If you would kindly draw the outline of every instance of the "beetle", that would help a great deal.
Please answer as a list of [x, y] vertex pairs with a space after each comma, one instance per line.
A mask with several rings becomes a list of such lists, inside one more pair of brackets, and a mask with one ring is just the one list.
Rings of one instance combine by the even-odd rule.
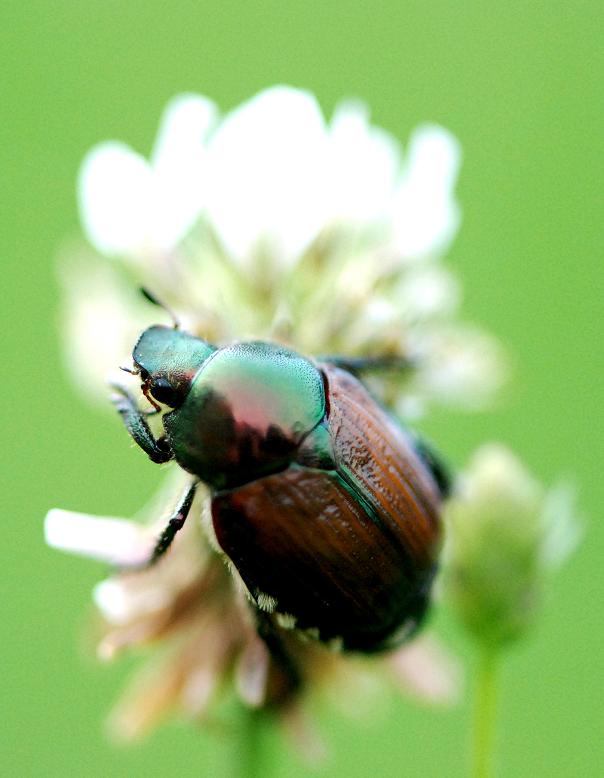
[[[113, 400], [131, 437], [156, 464], [173, 460], [193, 478], [148, 561], [153, 564], [164, 553], [187, 518], [199, 482], [210, 488], [212, 522], [216, 540], [243, 580], [255, 608], [259, 633], [268, 640], [273, 626], [286, 624], [324, 643], [338, 643], [344, 650], [371, 653], [395, 647], [416, 630], [427, 610], [441, 537], [440, 505], [448, 490], [448, 475], [436, 456], [377, 402], [356, 375], [384, 365], [384, 360], [332, 358], [314, 361], [281, 344], [262, 341], [240, 342], [219, 348], [175, 326], [153, 325], [142, 333], [132, 352], [133, 369], [123, 368], [140, 377], [142, 392], [156, 410], [142, 411], [135, 397], [119, 385]], [[153, 436], [146, 416], [162, 411], [163, 435]]]

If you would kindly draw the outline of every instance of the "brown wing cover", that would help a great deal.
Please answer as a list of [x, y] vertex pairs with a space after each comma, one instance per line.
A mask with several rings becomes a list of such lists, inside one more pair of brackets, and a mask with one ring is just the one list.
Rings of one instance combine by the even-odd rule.
[[437, 485], [401, 428], [376, 404], [361, 383], [344, 371], [328, 366], [322, 366], [328, 385], [330, 438], [337, 472], [296, 466], [225, 493], [215, 494], [212, 505], [214, 526], [219, 544], [234, 563], [254, 598], [262, 593], [276, 599], [276, 611], [295, 615], [298, 629], [317, 628], [323, 641], [340, 636], [346, 648], [364, 651], [379, 650], [396, 641], [396, 635], [419, 623], [427, 605], [439, 539], [439, 495]]
[[389, 531], [391, 539], [402, 544], [410, 557], [411, 564], [419, 570], [432, 570], [437, 556], [441, 533], [439, 489], [431, 473], [417, 453], [410, 437], [373, 399], [361, 382], [345, 371], [329, 365], [321, 365], [328, 385], [330, 434], [334, 458], [339, 472], [349, 481], [357, 486], [359, 491], [371, 505], [379, 519]]
[[267, 594], [277, 600], [276, 611], [296, 615], [296, 626], [302, 629], [317, 628], [323, 641], [341, 636], [347, 648], [367, 651], [376, 650], [408, 618], [416, 617], [416, 602], [419, 596], [409, 578], [407, 566], [396, 546], [385, 541], [382, 529], [363, 508], [335, 473], [293, 466], [283, 473], [263, 478], [229, 492], [215, 495], [212, 505], [214, 527], [219, 544], [235, 565], [252, 595]]

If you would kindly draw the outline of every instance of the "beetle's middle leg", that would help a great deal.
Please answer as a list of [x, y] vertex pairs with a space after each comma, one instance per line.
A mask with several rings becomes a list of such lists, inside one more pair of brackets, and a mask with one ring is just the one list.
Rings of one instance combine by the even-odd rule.
[[303, 679], [296, 663], [289, 654], [282, 640], [270, 615], [256, 607], [255, 611], [256, 629], [258, 634], [265, 644], [273, 661], [283, 674], [283, 684], [274, 701], [278, 704], [286, 702], [301, 687]]
[[356, 376], [365, 373], [376, 371], [406, 371], [413, 367], [413, 361], [409, 357], [399, 356], [359, 357], [354, 357], [333, 355], [319, 357], [319, 361], [328, 363], [336, 367], [343, 369]]
[[156, 463], [164, 463], [173, 459], [173, 454], [165, 438], [156, 439], [153, 435], [146, 420], [146, 414], [139, 409], [134, 398], [125, 388], [118, 385], [111, 386], [117, 393], [112, 397], [112, 401], [120, 415], [129, 433], [137, 445], [145, 451], [151, 460]]
[[415, 447], [417, 452], [432, 474], [439, 488], [442, 499], [446, 499], [450, 497], [452, 493], [454, 484], [452, 472], [437, 450], [424, 438], [415, 433]]
[[171, 515], [161, 533], [158, 537], [154, 547], [147, 560], [141, 563], [128, 566], [123, 566], [120, 568], [121, 572], [134, 572], [141, 571], [153, 566], [166, 552], [171, 545], [178, 531], [182, 529], [190, 512], [199, 481], [194, 481], [187, 489]]
[[173, 541], [176, 534], [183, 527], [191, 509], [197, 486], [199, 482], [195, 481], [190, 485], [158, 538], [155, 546], [148, 561], [144, 566], [151, 566], [163, 556], [170, 546]]

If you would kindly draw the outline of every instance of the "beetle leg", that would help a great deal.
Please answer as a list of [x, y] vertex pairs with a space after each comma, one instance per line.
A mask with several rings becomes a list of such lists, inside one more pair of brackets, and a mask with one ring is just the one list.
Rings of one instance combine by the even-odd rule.
[[143, 449], [154, 463], [163, 463], [173, 459], [173, 454], [165, 437], [155, 439], [146, 421], [146, 414], [138, 408], [135, 400], [124, 387], [113, 385], [117, 393], [111, 398], [129, 433], [138, 446]]
[[353, 357], [331, 355], [318, 358], [320, 362], [326, 362], [334, 366], [345, 370], [356, 376], [361, 373], [375, 371], [391, 370], [404, 371], [413, 367], [413, 360], [408, 357], [400, 356], [360, 357]]
[[183, 527], [188, 516], [192, 505], [198, 483], [197, 480], [189, 486], [158, 539], [148, 562], [143, 566], [148, 567], [156, 563], [159, 558], [167, 551], [173, 541], [176, 534]]
[[166, 552], [172, 543], [178, 531], [183, 527], [188, 516], [194, 499], [196, 488], [199, 482], [195, 481], [189, 486], [172, 514], [168, 520], [166, 526], [158, 537], [154, 547], [147, 561], [137, 564], [129, 566], [121, 566], [120, 572], [132, 572], [141, 571], [153, 566]]
[[443, 501], [450, 497], [453, 490], [453, 478], [449, 468], [440, 455], [426, 439], [418, 435], [414, 435], [414, 439], [415, 449], [432, 474], [437, 484]]
[[256, 628], [258, 634], [265, 644], [273, 661], [283, 674], [284, 680], [283, 687], [278, 693], [274, 701], [278, 704], [286, 702], [302, 685], [302, 677], [296, 664], [288, 652], [270, 615], [259, 608], [255, 608]]

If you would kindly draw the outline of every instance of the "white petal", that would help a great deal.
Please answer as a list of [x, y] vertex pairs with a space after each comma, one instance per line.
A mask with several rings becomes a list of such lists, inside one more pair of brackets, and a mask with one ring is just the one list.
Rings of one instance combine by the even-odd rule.
[[180, 696], [182, 704], [189, 715], [199, 716], [208, 708], [219, 680], [219, 674], [218, 669], [212, 666], [201, 666], [194, 671], [187, 674]]
[[235, 679], [237, 691], [242, 701], [251, 707], [259, 707], [265, 701], [267, 679], [269, 670], [270, 657], [265, 642], [255, 635], [249, 639], [237, 661], [235, 672]]
[[406, 645], [391, 655], [387, 660], [403, 690], [428, 703], [443, 704], [455, 702], [459, 699], [462, 685], [462, 672], [459, 663], [434, 639], [429, 636], [423, 636]]
[[439, 316], [452, 314], [458, 306], [460, 298], [460, 290], [456, 279], [444, 268], [439, 266], [435, 263], [430, 263], [430, 266], [421, 265], [410, 268], [408, 273], [404, 274], [403, 278], [396, 291], [396, 300], [398, 309], [403, 311], [406, 321], [413, 323]]
[[332, 182], [330, 199], [334, 217], [352, 221], [371, 222], [383, 216], [394, 189], [400, 166], [400, 150], [396, 140], [383, 130], [370, 126], [367, 106], [359, 102], [346, 102], [338, 106], [332, 120], [330, 136], [330, 163]]
[[166, 169], [185, 169], [192, 156], [196, 156], [204, 146], [206, 139], [216, 120], [217, 108], [213, 102], [202, 96], [191, 94], [183, 94], [172, 98], [165, 108], [151, 158], [153, 168], [161, 173]]
[[118, 518], [93, 516], [54, 508], [46, 515], [44, 528], [46, 543], [55, 548], [85, 556], [116, 565], [133, 565], [141, 563], [147, 559], [153, 546], [154, 539], [147, 529], [133, 522]]
[[172, 597], [171, 591], [156, 584], [146, 576], [141, 580], [123, 580], [113, 577], [100, 582], [93, 588], [93, 600], [105, 618], [112, 624], [121, 625], [159, 611], [169, 605]]
[[235, 259], [244, 262], [261, 242], [268, 245], [278, 260], [286, 265], [291, 264], [316, 236], [324, 220], [322, 177], [327, 144], [324, 120], [315, 98], [310, 93], [286, 87], [274, 87], [259, 94], [228, 115], [210, 142], [209, 215], [224, 245]]
[[418, 257], [439, 252], [445, 249], [457, 230], [460, 219], [460, 213], [453, 192], [461, 157], [460, 146], [454, 136], [443, 128], [431, 124], [417, 129], [411, 137], [405, 174], [396, 197], [392, 217], [395, 222], [394, 244], [404, 257]]
[[457, 325], [424, 332], [417, 331], [414, 336], [421, 365], [415, 380], [420, 393], [439, 401], [470, 408], [482, 407], [490, 402], [505, 380], [506, 360], [501, 347], [496, 341], [485, 333], [471, 327]]
[[173, 247], [187, 232], [198, 218], [205, 201], [207, 184], [206, 167], [207, 154], [206, 139], [216, 120], [217, 111], [213, 102], [201, 96], [185, 94], [171, 100], [164, 113], [152, 156], [152, 164], [156, 194], [155, 237], [156, 244], [166, 250]]
[[78, 194], [81, 219], [90, 241], [100, 252], [110, 255], [132, 254], [144, 248], [149, 243], [150, 216], [153, 191], [151, 170], [146, 160], [124, 144], [110, 141], [94, 147], [85, 157], [79, 173]]

